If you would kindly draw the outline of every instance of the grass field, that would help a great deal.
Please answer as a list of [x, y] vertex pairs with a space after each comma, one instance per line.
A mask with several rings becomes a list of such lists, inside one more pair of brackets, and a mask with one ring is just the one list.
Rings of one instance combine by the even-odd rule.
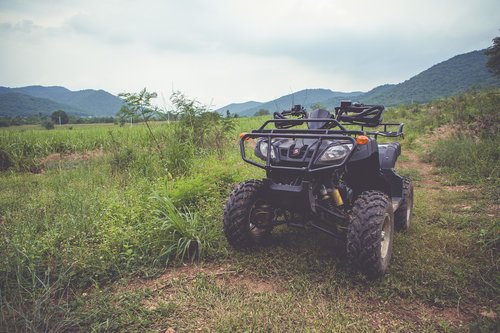
[[[0, 153], [8, 154], [10, 169], [0, 173], [0, 331], [62, 332], [66, 331], [189, 332], [195, 331], [358, 332], [446, 332], [463, 331], [492, 332], [499, 330], [499, 291], [498, 250], [499, 228], [498, 132], [471, 141], [456, 134], [462, 129], [461, 117], [476, 115], [470, 100], [486, 110], [499, 104], [498, 91], [465, 95], [425, 106], [414, 106], [389, 110], [385, 120], [405, 119], [407, 132], [397, 169], [403, 174], [412, 177], [416, 185], [414, 219], [410, 232], [396, 235], [394, 256], [388, 273], [383, 280], [370, 281], [350, 270], [343, 245], [313, 230], [300, 231], [281, 227], [273, 233], [273, 241], [262, 249], [238, 253], [229, 247], [222, 233], [223, 204], [235, 184], [246, 179], [265, 177], [263, 172], [242, 162], [236, 138], [238, 133], [257, 127], [265, 118], [237, 119], [230, 140], [224, 144], [222, 153], [210, 145], [190, 151], [191, 158], [179, 161], [176, 149], [175, 124], [153, 123], [153, 132], [161, 142], [159, 149], [144, 126], [64, 126], [50, 131], [34, 127], [0, 130]], [[466, 166], [471, 156], [481, 162]], [[498, 116], [494, 109], [483, 114]], [[478, 146], [488, 148], [478, 153]]]

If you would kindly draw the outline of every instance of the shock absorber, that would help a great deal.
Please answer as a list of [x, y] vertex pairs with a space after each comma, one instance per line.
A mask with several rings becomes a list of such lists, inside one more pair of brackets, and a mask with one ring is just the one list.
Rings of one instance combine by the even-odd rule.
[[337, 206], [341, 206], [345, 204], [344, 203], [340, 192], [338, 188], [333, 188], [332, 192], [332, 196], [334, 201]]
[[324, 201], [329, 209], [332, 210], [334, 209], [334, 203], [338, 206], [344, 205], [343, 204], [342, 198], [337, 188], [327, 188], [323, 185], [321, 189], [320, 188], [320, 193], [322, 201]]

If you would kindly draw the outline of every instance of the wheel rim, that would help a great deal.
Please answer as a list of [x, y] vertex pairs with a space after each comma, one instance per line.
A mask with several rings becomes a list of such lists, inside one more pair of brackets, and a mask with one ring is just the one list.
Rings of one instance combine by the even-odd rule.
[[410, 224], [412, 210], [413, 204], [413, 192], [411, 191], [409, 196], [407, 204], [406, 221], [406, 225], [409, 226]]
[[391, 219], [390, 215], [386, 213], [384, 216], [384, 221], [381, 233], [381, 246], [380, 244], [381, 258], [383, 259], [387, 256], [389, 249], [391, 233]]
[[261, 200], [255, 202], [251, 209], [249, 216], [249, 231], [254, 238], [258, 238], [268, 230], [269, 226], [269, 205], [267, 205]]

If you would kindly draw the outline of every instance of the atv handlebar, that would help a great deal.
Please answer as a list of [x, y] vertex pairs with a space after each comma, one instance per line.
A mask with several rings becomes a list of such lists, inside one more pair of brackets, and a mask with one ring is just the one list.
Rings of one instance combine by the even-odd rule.
[[[294, 105], [291, 110], [284, 110], [281, 112], [274, 112], [273, 117], [276, 120], [284, 120], [276, 123], [276, 127], [283, 129], [289, 128], [303, 124], [303, 122], [289, 122], [293, 120], [298, 120], [302, 119], [307, 118], [307, 113], [305, 110], [305, 108], [300, 105]], [[285, 117], [290, 116], [298, 117], [300, 119], [290, 119]]]

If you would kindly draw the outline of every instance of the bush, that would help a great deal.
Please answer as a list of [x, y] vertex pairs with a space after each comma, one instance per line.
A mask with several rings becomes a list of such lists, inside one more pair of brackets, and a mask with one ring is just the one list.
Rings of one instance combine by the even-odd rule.
[[128, 147], [122, 147], [119, 149], [114, 151], [111, 156], [110, 162], [112, 173], [116, 173], [128, 170], [132, 163], [136, 157], [132, 149]]
[[0, 150], [0, 171], [4, 171], [9, 169], [13, 164], [11, 159], [8, 153], [5, 151], [1, 149]]
[[50, 120], [45, 120], [41, 123], [42, 127], [43, 127], [48, 130], [54, 129], [54, 123]]
[[222, 118], [221, 115], [215, 112], [209, 112], [208, 107], [201, 104], [194, 100], [189, 99], [179, 92], [176, 92], [172, 95], [171, 100], [174, 106], [174, 113], [177, 114], [181, 128], [186, 131], [186, 139], [193, 143], [196, 147], [212, 149], [224, 145], [227, 140], [230, 136], [231, 132], [234, 127], [233, 119], [229, 118]]
[[191, 138], [192, 138], [191, 129], [185, 127], [180, 124], [174, 124], [173, 129], [167, 136], [167, 145], [165, 153], [166, 161], [166, 169], [174, 178], [188, 174], [192, 166], [195, 155], [195, 148]]

